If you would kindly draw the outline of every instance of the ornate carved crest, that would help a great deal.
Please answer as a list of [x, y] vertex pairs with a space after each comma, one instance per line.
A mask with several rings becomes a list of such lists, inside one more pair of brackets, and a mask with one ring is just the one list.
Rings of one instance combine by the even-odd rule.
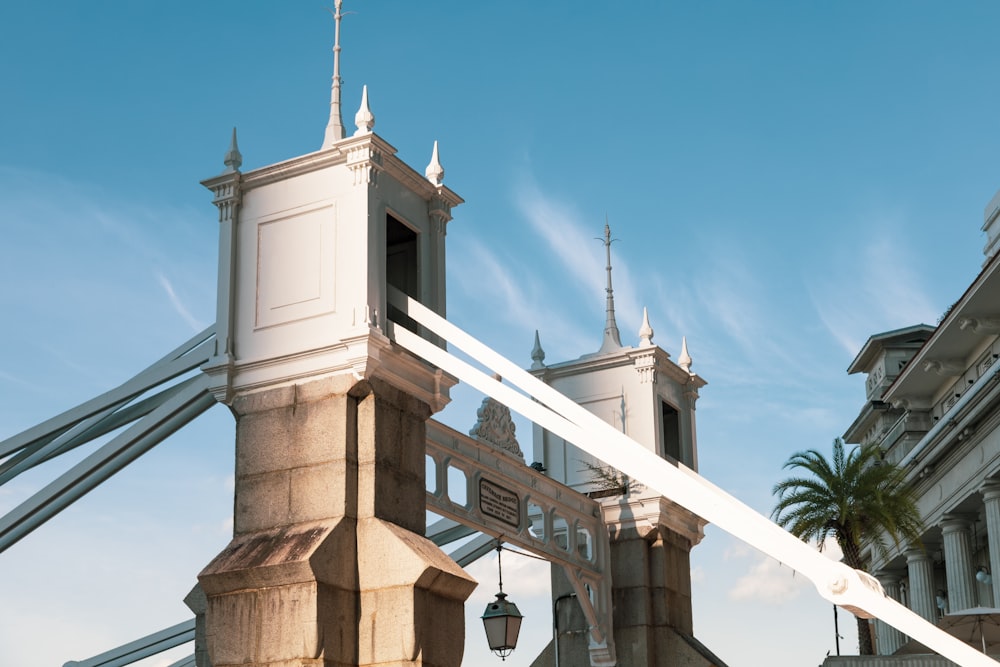
[[524, 456], [520, 448], [515, 435], [516, 426], [512, 419], [510, 411], [505, 405], [487, 396], [477, 411], [477, 422], [469, 432], [470, 436], [474, 437], [481, 442], [488, 444], [501, 451], [524, 460]]

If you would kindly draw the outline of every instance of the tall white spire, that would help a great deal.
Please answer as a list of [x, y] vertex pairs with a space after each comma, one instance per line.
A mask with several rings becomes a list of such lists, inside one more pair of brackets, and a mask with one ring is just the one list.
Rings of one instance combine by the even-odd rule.
[[607, 276], [606, 297], [606, 320], [602, 345], [598, 353], [604, 353], [622, 349], [619, 331], [615, 319], [611, 271], [612, 271], [610, 249], [612, 242], [610, 229], [606, 218], [606, 222], [603, 239], [597, 238], [603, 241], [606, 251], [606, 272]]
[[238, 148], [237, 141], [237, 131], [234, 126], [232, 133], [231, 143], [229, 148], [224, 157], [224, 162], [225, 168], [224, 173], [232, 173], [238, 171], [242, 163], [242, 156]]
[[330, 115], [324, 138], [322, 149], [327, 149], [335, 142], [344, 138], [345, 134], [341, 111], [341, 106], [340, 47], [340, 34], [341, 20], [343, 15], [341, 11], [343, 0], [335, 0], [335, 11], [331, 12], [335, 20], [335, 43], [333, 48], [334, 60], [334, 70], [332, 82]]

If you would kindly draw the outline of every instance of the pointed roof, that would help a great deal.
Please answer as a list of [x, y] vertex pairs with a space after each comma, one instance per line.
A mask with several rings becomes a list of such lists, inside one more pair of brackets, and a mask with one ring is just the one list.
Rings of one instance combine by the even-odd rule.
[[226, 168], [223, 173], [230, 173], [237, 172], [242, 164], [242, 156], [238, 148], [237, 141], [237, 132], [234, 126], [232, 133], [231, 143], [229, 148], [224, 157], [224, 164]]
[[872, 365], [880, 353], [888, 346], [905, 344], [918, 347], [926, 341], [935, 330], [935, 327], [925, 324], [917, 324], [906, 327], [872, 335], [868, 339], [848, 368], [848, 374], [870, 371]]
[[622, 349], [619, 331], [615, 320], [614, 303], [611, 272], [612, 272], [610, 248], [612, 243], [610, 228], [606, 220], [604, 235], [603, 241], [606, 252], [606, 273], [607, 277], [606, 296], [606, 320], [602, 345], [598, 353], [606, 353]]

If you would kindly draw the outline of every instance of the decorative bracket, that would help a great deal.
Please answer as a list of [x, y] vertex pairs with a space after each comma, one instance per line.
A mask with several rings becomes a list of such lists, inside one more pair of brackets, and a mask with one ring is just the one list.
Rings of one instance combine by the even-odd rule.
[[373, 144], [367, 142], [347, 148], [346, 164], [354, 174], [354, 185], [377, 184], [377, 175], [383, 166], [383, 156], [381, 151]]

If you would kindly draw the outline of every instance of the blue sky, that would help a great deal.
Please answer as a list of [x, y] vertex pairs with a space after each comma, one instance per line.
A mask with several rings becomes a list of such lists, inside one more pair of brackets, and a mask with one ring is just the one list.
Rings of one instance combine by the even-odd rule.
[[[698, 409], [700, 472], [763, 513], [787, 456], [804, 447], [824, 448], [851, 423], [863, 401], [863, 382], [844, 371], [869, 334], [937, 319], [973, 279], [982, 261], [982, 209], [1000, 185], [996, 29], [1000, 7], [990, 2], [770, 2], [492, 3], [347, 0], [343, 37], [344, 115], [349, 126], [366, 83], [379, 134], [420, 170], [438, 139], [448, 185], [465, 198], [448, 231], [449, 319], [527, 367], [535, 328], [551, 363], [597, 351], [603, 326], [603, 257], [599, 237], [606, 215], [613, 229], [617, 318], [626, 343], [635, 343], [645, 305], [660, 345], [676, 356], [686, 335], [696, 371], [707, 380]], [[16, 433], [123, 381], [214, 320], [217, 215], [200, 180], [220, 172], [232, 126], [238, 126], [245, 171], [318, 149], [327, 120], [333, 25], [321, 2], [53, 2], [0, 6], [0, 313], [0, 439]], [[199, 570], [228, 540], [232, 502], [232, 418], [217, 407], [0, 557], [5, 603], [0, 610], [0, 663], [34, 667], [81, 659], [184, 619], [183, 599]], [[695, 634], [730, 665], [816, 665], [833, 646], [832, 612], [805, 581], [711, 527], [693, 554]], [[526, 558], [504, 557], [508, 593], [532, 618], [511, 667], [525, 666], [548, 638], [547, 573]], [[488, 664], [476, 615], [493, 592], [495, 567], [488, 560], [471, 568], [483, 584], [473, 597], [466, 664]], [[441, 420], [463, 430], [472, 426], [480, 397], [459, 390]], [[46, 470], [0, 489], [0, 511], [10, 509], [56, 473]], [[851, 618], [841, 612], [844, 652], [855, 648]]]

